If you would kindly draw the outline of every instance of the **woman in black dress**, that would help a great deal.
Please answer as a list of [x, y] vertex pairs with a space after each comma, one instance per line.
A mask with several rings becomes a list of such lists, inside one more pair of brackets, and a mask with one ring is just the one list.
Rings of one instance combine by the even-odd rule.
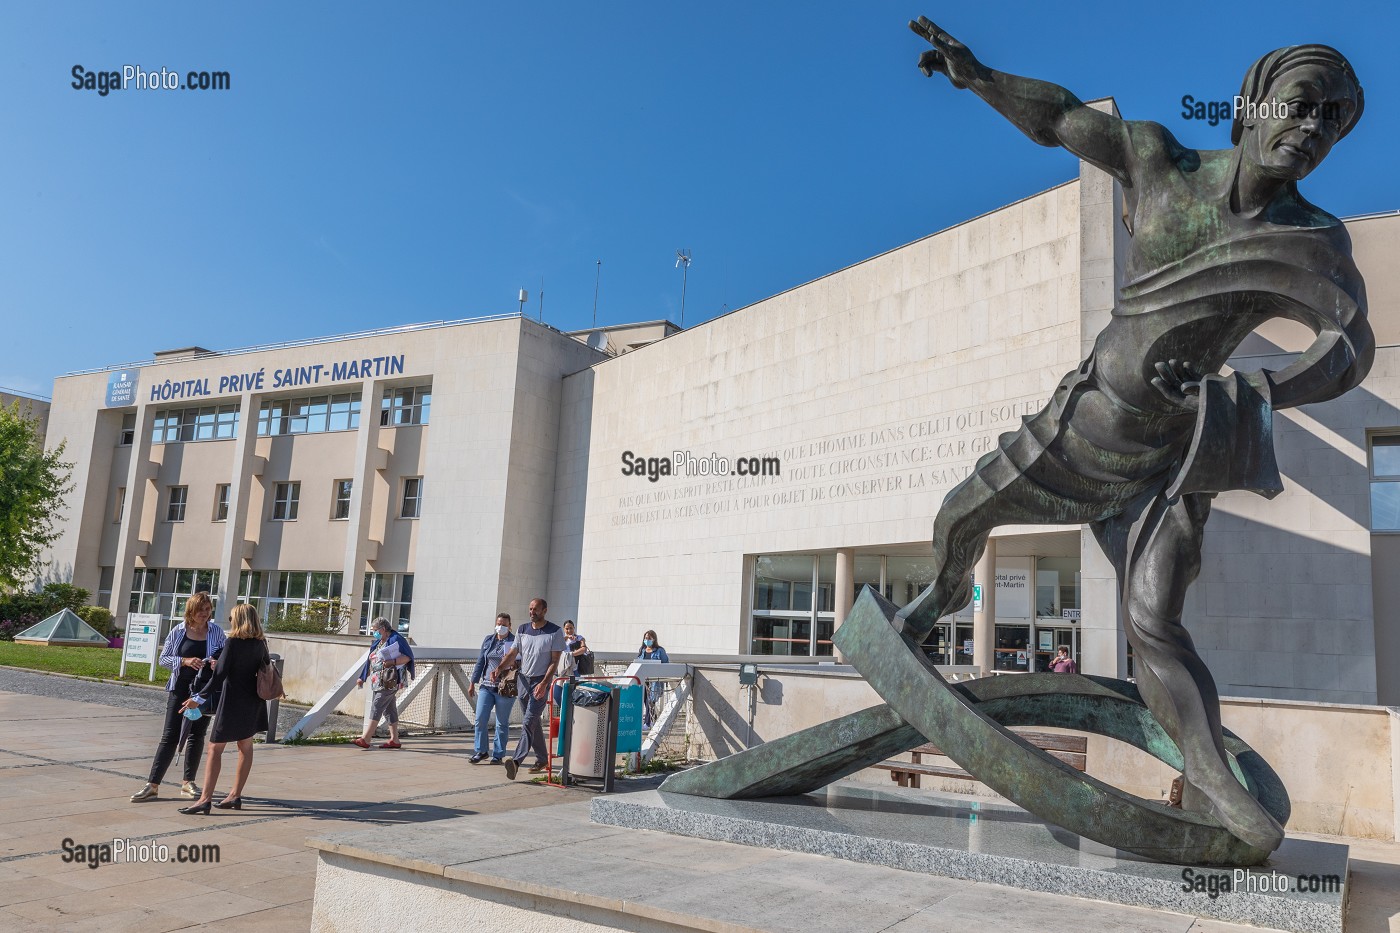
[[241, 795], [252, 767], [253, 749], [252, 736], [269, 728], [266, 703], [257, 694], [257, 673], [270, 659], [262, 627], [256, 611], [251, 605], [241, 604], [232, 609], [227, 642], [213, 666], [213, 673], [207, 682], [207, 692], [202, 685], [204, 677], [196, 684], [196, 692], [185, 704], [186, 708], [201, 704], [205, 693], [222, 692], [211, 733], [202, 797], [192, 806], [179, 809], [183, 813], [209, 813], [221, 763], [222, 753], [227, 742], [237, 742], [238, 766], [235, 782], [228, 794], [217, 806], [221, 809], [241, 809]]

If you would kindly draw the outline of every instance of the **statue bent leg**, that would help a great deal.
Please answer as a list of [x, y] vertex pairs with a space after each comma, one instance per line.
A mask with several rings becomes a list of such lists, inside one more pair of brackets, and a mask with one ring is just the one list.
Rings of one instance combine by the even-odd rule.
[[1136, 679], [1144, 701], [1183, 754], [1185, 778], [1182, 803], [1186, 809], [1212, 813], [1238, 837], [1268, 852], [1277, 847], [1283, 836], [1283, 828], [1243, 786], [1230, 769], [1222, 735], [1217, 688], [1207, 667], [1194, 648], [1193, 640], [1181, 622], [1185, 593], [1200, 571], [1202, 538], [1212, 496], [1192, 493], [1171, 501], [1159, 493], [1142, 499], [1123, 514], [1093, 525], [1098, 540], [1118, 569], [1125, 632], [1134, 651]]
[[[1099, 500], [1077, 499], [1050, 490], [1033, 475], [1041, 464], [1035, 462], [1027, 471], [1016, 466], [1002, 449], [981, 459], [973, 473], [950, 492], [936, 515], [932, 540], [933, 563], [937, 570], [931, 584], [896, 616], [899, 630], [921, 640], [931, 633], [938, 620], [965, 607], [972, 599], [972, 571], [984, 552], [989, 535], [996, 526], [1012, 524], [1072, 524], [1095, 522], [1122, 511], [1122, 503], [1111, 497]], [[1024, 427], [1019, 433], [1003, 436], [1003, 445], [1013, 444], [1030, 430]]]

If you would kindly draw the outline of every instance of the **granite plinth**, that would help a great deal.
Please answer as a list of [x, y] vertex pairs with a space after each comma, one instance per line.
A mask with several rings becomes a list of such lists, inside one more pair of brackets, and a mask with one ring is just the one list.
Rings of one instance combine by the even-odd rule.
[[1162, 910], [1299, 933], [1341, 933], [1348, 871], [1348, 846], [1288, 838], [1264, 866], [1246, 870], [1155, 863], [1103, 846], [1043, 822], [1015, 805], [841, 783], [805, 796], [752, 800], [722, 800], [654, 791], [592, 800], [590, 815], [596, 823], [825, 856], [941, 876]]

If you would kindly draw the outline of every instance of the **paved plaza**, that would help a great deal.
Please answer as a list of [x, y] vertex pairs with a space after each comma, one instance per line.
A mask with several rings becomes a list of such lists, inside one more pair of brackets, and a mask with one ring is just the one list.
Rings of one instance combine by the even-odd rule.
[[[0, 669], [0, 884], [0, 930], [139, 931], [150, 933], [208, 926], [219, 930], [304, 931], [310, 929], [316, 853], [304, 845], [306, 837], [339, 828], [406, 825], [584, 799], [585, 794], [507, 781], [501, 767], [469, 765], [470, 735], [415, 737], [400, 751], [362, 750], [352, 745], [258, 745], [243, 810], [197, 817], [178, 814], [178, 765], [170, 769], [159, 800], [133, 805], [127, 798], [143, 785], [159, 733], [163, 693], [138, 687], [104, 685]], [[95, 869], [63, 861], [65, 837], [80, 845], [123, 839], [162, 842], [173, 852], [178, 844], [218, 844], [219, 864], [104, 864]], [[227, 790], [235, 757], [232, 746], [225, 754], [220, 791]], [[77, 700], [42, 694], [73, 694]]]
[[[160, 727], [161, 693], [147, 688], [103, 685], [0, 668], [0, 881], [0, 929], [146, 931], [191, 929], [305, 931], [311, 927], [316, 855], [304, 840], [374, 826], [431, 834], [446, 820], [588, 800], [589, 794], [508, 782], [500, 768], [467, 764], [470, 736], [412, 737], [401, 752], [361, 750], [347, 744], [258, 747], [244, 811], [185, 817], [169, 777], [159, 801], [132, 805], [126, 798], [142, 786]], [[1159, 912], [896, 872], [910, 886], [940, 892], [921, 912], [919, 928], [1012, 933], [1023, 931], [1153, 930], [1200, 933], [1251, 929]], [[866, 879], [871, 869], [820, 858], [637, 832], [626, 856], [641, 899], [647, 887], [675, 874], [669, 863], [679, 841], [699, 864], [720, 860], [742, 874], [759, 865], [836, 882], [843, 874]], [[1400, 932], [1400, 844], [1318, 837], [1352, 845], [1352, 887], [1347, 933]], [[219, 864], [103, 864], [95, 869], [63, 860], [65, 838], [80, 846], [119, 839], [177, 845], [219, 845]], [[552, 853], [540, 849], [541, 871], [548, 873]], [[540, 884], [564, 887], [570, 879], [544, 877]], [[228, 752], [222, 784], [226, 789], [234, 757]], [[794, 905], [793, 924], [811, 921]], [[828, 929], [838, 929], [840, 917], [828, 913]]]

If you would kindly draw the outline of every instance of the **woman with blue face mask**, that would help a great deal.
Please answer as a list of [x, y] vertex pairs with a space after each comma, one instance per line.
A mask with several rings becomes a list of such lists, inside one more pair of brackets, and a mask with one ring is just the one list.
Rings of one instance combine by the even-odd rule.
[[474, 752], [469, 761], [478, 765], [486, 756], [487, 732], [493, 709], [495, 713], [495, 730], [490, 762], [499, 765], [505, 752], [514, 697], [503, 695], [498, 689], [497, 672], [503, 658], [516, 643], [511, 627], [511, 617], [504, 612], [497, 615], [495, 627], [483, 642], [469, 683], [469, 698], [476, 698], [476, 716]]
[[[637, 656], [637, 660], [669, 663], [669, 658], [666, 651], [659, 643], [659, 638], [654, 630], [647, 630], [643, 636], [642, 645]], [[644, 707], [644, 728], [649, 728], [654, 720], [656, 704], [662, 693], [662, 684], [658, 682], [648, 682], [646, 690], [646, 701]]]

